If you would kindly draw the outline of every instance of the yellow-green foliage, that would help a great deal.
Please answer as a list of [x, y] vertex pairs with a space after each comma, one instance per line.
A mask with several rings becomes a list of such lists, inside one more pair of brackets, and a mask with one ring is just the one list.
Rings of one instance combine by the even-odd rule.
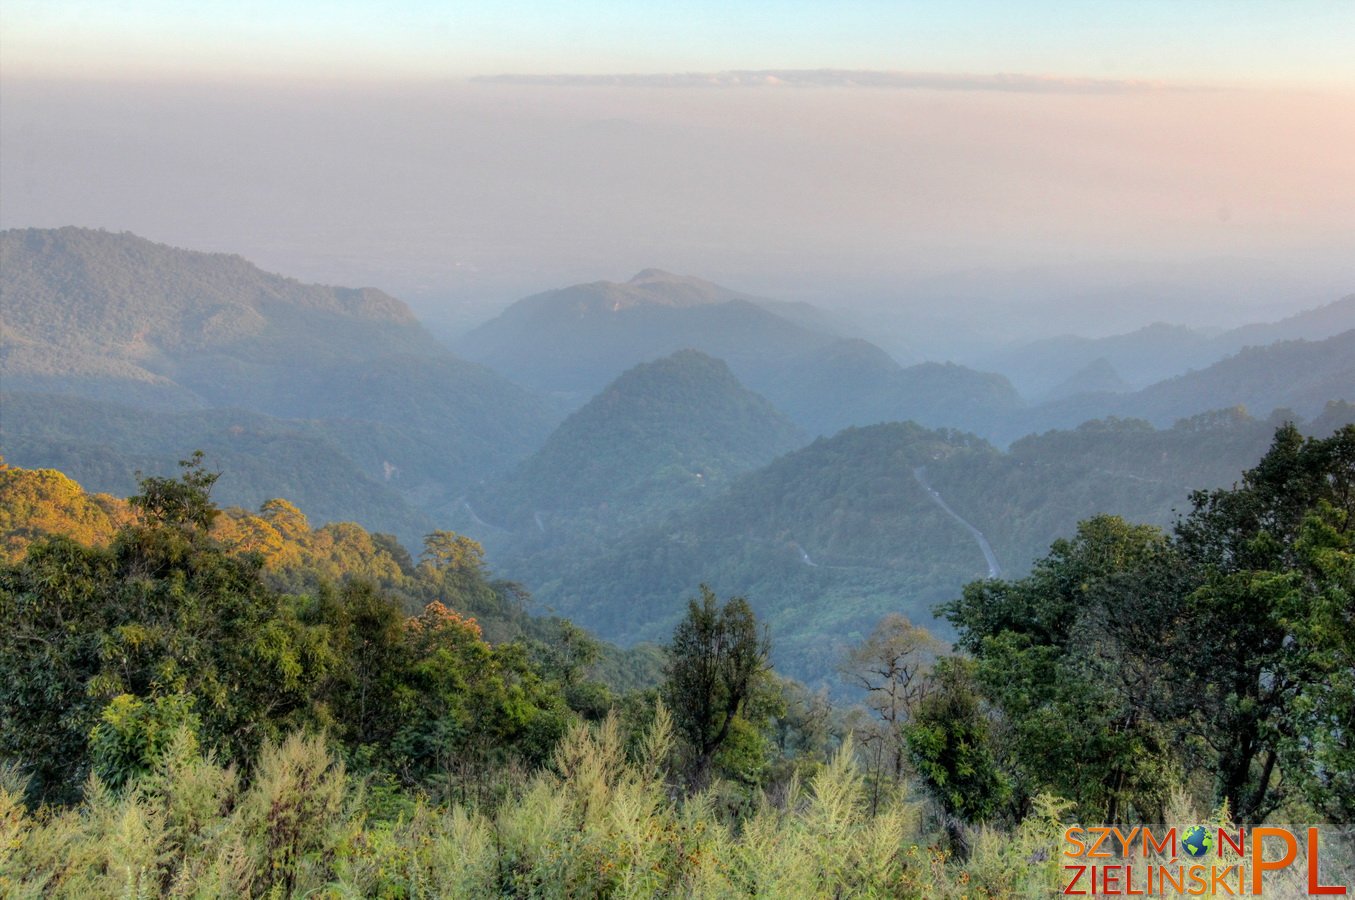
[[85, 545], [105, 545], [121, 525], [133, 517], [127, 502], [102, 494], [86, 494], [80, 485], [60, 472], [50, 469], [29, 470], [7, 466], [0, 459], [0, 560], [16, 561], [22, 557], [31, 543], [41, 537], [54, 534], [63, 534]]
[[577, 724], [560, 743], [550, 764], [492, 813], [416, 802], [392, 821], [368, 818], [364, 784], [348, 774], [321, 737], [298, 734], [264, 748], [250, 785], [199, 753], [187, 728], [170, 742], [155, 769], [117, 792], [93, 777], [75, 808], [25, 809], [21, 781], [14, 770], [0, 770], [0, 897], [320, 897], [324, 898], [573, 897], [961, 898], [1034, 896], [1054, 881], [1061, 805], [1041, 799], [1035, 815], [1013, 833], [979, 832], [967, 863], [955, 862], [930, 845], [922, 830], [920, 804], [894, 797], [872, 818], [848, 745], [801, 787], [793, 785], [782, 805], [767, 803], [740, 824], [720, 817], [711, 792], [680, 800], [662, 777], [673, 744], [671, 719], [661, 707], [636, 759], [627, 757], [624, 737], [615, 716], [595, 728]]
[[[378, 546], [372, 535], [354, 523], [333, 523], [313, 530], [303, 513], [287, 500], [276, 499], [265, 502], [257, 514], [231, 507], [214, 521], [211, 535], [230, 551], [261, 554], [268, 569], [285, 574], [301, 570], [334, 582], [358, 576], [382, 584], [400, 579], [403, 572], [388, 548]], [[119, 527], [135, 519], [136, 514], [126, 501], [103, 494], [87, 494], [80, 484], [57, 470], [9, 467], [0, 460], [0, 560], [19, 561], [33, 542], [50, 535], [63, 535], [89, 547], [109, 544]]]

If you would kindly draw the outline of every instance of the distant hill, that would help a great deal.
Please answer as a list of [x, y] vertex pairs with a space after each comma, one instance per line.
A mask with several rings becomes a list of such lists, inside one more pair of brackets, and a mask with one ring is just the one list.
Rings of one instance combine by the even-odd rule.
[[688, 347], [724, 360], [742, 383], [765, 396], [800, 426], [815, 434], [830, 434], [844, 427], [913, 418], [933, 426], [984, 428], [999, 414], [1008, 414], [1021, 400], [1004, 378], [953, 365], [926, 364], [905, 369], [884, 351], [865, 340], [842, 337], [826, 325], [826, 318], [798, 305], [765, 301], [694, 278], [647, 270], [625, 283], [599, 282], [552, 291], [518, 301], [497, 318], [466, 335], [457, 345], [466, 355], [535, 388], [578, 398], [590, 396], [627, 367]]
[[1300, 420], [1319, 415], [1329, 401], [1355, 399], [1355, 329], [1320, 341], [1291, 340], [1242, 350], [1207, 367], [1159, 382], [1134, 393], [1115, 395], [1097, 393], [1072, 396], [1035, 407], [1011, 422], [1006, 432], [1011, 438], [1035, 430], [1070, 427], [1089, 418], [1109, 415], [1144, 419], [1161, 427], [1212, 408], [1240, 406], [1264, 416], [1276, 409], [1288, 409]]
[[1133, 390], [1197, 369], [1204, 368], [1247, 347], [1299, 339], [1317, 342], [1355, 328], [1355, 294], [1333, 302], [1274, 322], [1245, 325], [1214, 336], [1183, 326], [1158, 323], [1124, 334], [1095, 339], [1069, 335], [1042, 339], [997, 351], [981, 358], [981, 366], [1007, 375], [1026, 398], [1040, 400], [1066, 395], [1062, 387], [1074, 373], [1103, 358]]
[[[308, 285], [260, 270], [239, 257], [180, 250], [123, 233], [66, 228], [0, 232], [1, 370], [6, 391], [65, 395], [161, 411], [232, 407], [281, 418], [312, 421], [304, 431], [327, 436], [330, 448], [372, 480], [384, 482], [398, 471], [396, 487], [413, 505], [435, 511], [480, 479], [520, 460], [543, 439], [560, 414], [552, 404], [480, 366], [460, 359], [439, 345], [401, 302], [376, 290]], [[177, 459], [193, 447], [161, 445], [142, 449], [155, 458]], [[347, 502], [341, 493], [332, 499], [306, 497], [310, 508], [329, 511]], [[40, 429], [41, 407], [30, 407], [23, 430]], [[104, 436], [87, 428], [80, 437], [93, 446]], [[337, 471], [321, 478], [338, 485], [349, 477]], [[7, 442], [24, 437], [18, 428], [8, 426]], [[113, 483], [95, 482], [95, 488], [113, 489]]]
[[259, 270], [240, 257], [181, 250], [130, 235], [76, 228], [0, 232], [0, 290], [4, 297], [5, 371], [11, 389], [77, 393], [93, 379], [118, 379], [185, 389], [167, 391], [167, 399], [202, 405], [244, 401], [238, 391], [251, 390], [266, 401], [285, 383], [287, 371], [371, 359], [393, 353], [437, 354], [440, 349], [401, 302], [374, 289], [348, 289], [306, 284]]
[[1202, 370], [1165, 380], [1127, 398], [1129, 412], [1157, 422], [1196, 413], [1202, 403], [1239, 405], [1264, 413], [1276, 408], [1290, 408], [1304, 418], [1317, 414], [1329, 400], [1355, 398], [1355, 329], [1321, 341], [1287, 340], [1260, 347], [1248, 347]]
[[1100, 359], [1104, 359], [1133, 390], [1196, 367], [1207, 365], [1224, 355], [1224, 351], [1212, 349], [1208, 336], [1184, 326], [1157, 323], [1125, 334], [1095, 339], [1069, 335], [1046, 338], [996, 352], [981, 358], [983, 367], [1005, 374], [1026, 398], [1033, 400], [1047, 399], [1074, 374]]
[[1020, 397], [1004, 377], [949, 363], [924, 363], [903, 368], [881, 349], [864, 340], [844, 338], [798, 359], [784, 361], [764, 384], [756, 385], [773, 403], [813, 433], [827, 435], [851, 426], [910, 420], [932, 427], [954, 427], [986, 434], [995, 421], [1005, 420], [1022, 406]]
[[1099, 357], [1050, 390], [1047, 394], [1051, 400], [1060, 399], [1086, 393], [1124, 393], [1131, 390], [1130, 385], [1122, 379], [1111, 363], [1105, 357]]
[[553, 517], [599, 512], [605, 506], [622, 521], [686, 506], [723, 487], [736, 475], [762, 465], [806, 442], [808, 437], [763, 398], [745, 389], [722, 362], [694, 350], [684, 350], [659, 360], [631, 368], [559, 426], [540, 449], [507, 476], [477, 493], [477, 501], [497, 520], [519, 526], [530, 524], [537, 513]]
[[[0, 443], [9, 462], [17, 466], [58, 469], [92, 489], [123, 497], [136, 492], [136, 472], [160, 475], [176, 474], [176, 461], [197, 448], [205, 451], [209, 467], [222, 473], [213, 494], [220, 503], [253, 509], [272, 497], [290, 497], [306, 507], [318, 522], [360, 521], [373, 530], [397, 535], [407, 546], [416, 547], [435, 522], [397, 491], [398, 479], [368, 476], [354, 460], [363, 456], [362, 448], [339, 447], [328, 423], [279, 419], [239, 409], [224, 408], [175, 412], [154, 411], [77, 397], [6, 392], [0, 395]], [[368, 439], [390, 450], [393, 444], [377, 431]], [[351, 440], [362, 432], [351, 423], [343, 428], [344, 437]]]
[[1286, 340], [1301, 340], [1316, 341], [1337, 335], [1355, 328], [1355, 293], [1334, 302], [1290, 316], [1276, 322], [1252, 324], [1229, 330], [1213, 339], [1213, 345], [1231, 354], [1249, 346], [1258, 346]]
[[626, 368], [690, 347], [724, 360], [738, 373], [791, 358], [832, 342], [836, 337], [804, 327], [761, 306], [757, 298], [697, 279], [648, 269], [624, 283], [594, 282], [546, 292], [515, 302], [499, 316], [471, 332], [455, 344], [462, 353], [536, 389], [590, 397]]

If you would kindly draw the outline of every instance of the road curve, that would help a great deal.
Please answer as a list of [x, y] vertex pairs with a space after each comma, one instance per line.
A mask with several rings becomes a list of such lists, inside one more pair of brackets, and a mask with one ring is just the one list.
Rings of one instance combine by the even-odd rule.
[[988, 578], [993, 579], [1001, 577], [1001, 568], [990, 544], [982, 532], [963, 518], [950, 507], [936, 490], [931, 487], [925, 476], [925, 467], [918, 467], [913, 469], [914, 478], [940, 508], [970, 532], [978, 544], [985, 558], [988, 568]]

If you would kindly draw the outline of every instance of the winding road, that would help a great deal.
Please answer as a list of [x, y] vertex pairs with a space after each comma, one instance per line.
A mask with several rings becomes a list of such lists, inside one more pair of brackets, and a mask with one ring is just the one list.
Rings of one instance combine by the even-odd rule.
[[453, 508], [458, 505], [463, 506], [466, 511], [474, 522], [482, 527], [505, 533], [511, 533], [509, 530], [485, 521], [479, 517], [469, 502], [465, 497], [461, 497], [453, 502]]
[[1001, 577], [1001, 568], [989, 542], [980, 530], [963, 518], [950, 507], [936, 490], [931, 487], [925, 476], [925, 467], [918, 467], [913, 469], [913, 475], [917, 481], [940, 508], [970, 532], [980, 547], [988, 566], [988, 578], [993, 579]]

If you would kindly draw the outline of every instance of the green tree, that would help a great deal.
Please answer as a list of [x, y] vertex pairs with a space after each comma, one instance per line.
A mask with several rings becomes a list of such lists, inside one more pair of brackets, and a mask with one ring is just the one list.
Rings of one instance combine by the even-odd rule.
[[290, 600], [265, 585], [257, 557], [231, 555], [208, 535], [205, 527], [217, 513], [206, 492], [215, 477], [189, 465], [179, 482], [145, 479], [141, 496], [150, 521], [122, 527], [109, 548], [86, 548], [60, 537], [33, 544], [23, 562], [0, 570], [0, 753], [20, 760], [32, 769], [34, 791], [43, 798], [69, 798], [90, 767], [90, 738], [97, 725], [112, 759], [126, 756], [110, 742], [117, 732], [135, 737], [137, 716], [123, 715], [114, 724], [102, 715], [108, 704], [150, 703], [150, 710], [167, 709], [156, 698], [187, 696], [201, 742], [229, 760], [247, 761], [265, 738], [313, 719], [313, 689], [333, 662], [325, 633], [302, 622]]
[[760, 632], [754, 615], [745, 598], [733, 596], [723, 605], [707, 586], [701, 585], [701, 598], [689, 600], [687, 615], [675, 629], [669, 650], [669, 663], [663, 693], [677, 726], [693, 750], [692, 782], [700, 787], [708, 781], [713, 759], [729, 737], [739, 715], [766, 669], [770, 643], [764, 631]]
[[[1129, 573], [1131, 592], [1139, 588], [1139, 575], [1151, 561], [1170, 551], [1166, 536], [1153, 527], [1132, 525], [1114, 516], [1099, 516], [1081, 523], [1074, 539], [1056, 541], [1048, 556], [1036, 562], [1031, 575], [1021, 580], [976, 582], [966, 586], [961, 597], [943, 608], [961, 635], [957, 644], [975, 655], [974, 678], [1004, 718], [1010, 757], [1006, 765], [1020, 800], [1045, 791], [1073, 800], [1087, 820], [1114, 821], [1161, 806], [1167, 790], [1160, 777], [1167, 767], [1168, 744], [1148, 713], [1143, 679], [1155, 684], [1162, 679], [1148, 667], [1129, 666], [1122, 657], [1127, 645], [1117, 640], [1119, 597], [1113, 597], [1108, 586]], [[1163, 623], [1152, 611], [1140, 610], [1157, 630]]]
[[185, 528], [192, 527], [207, 530], [220, 512], [210, 500], [211, 490], [221, 473], [206, 471], [203, 451], [195, 450], [189, 458], [178, 461], [182, 472], [177, 479], [154, 476], [140, 478], [140, 492], [129, 499], [130, 504], [141, 511], [149, 522], [169, 527]]
[[964, 849], [960, 822], [983, 822], [998, 816], [1011, 795], [1010, 782], [999, 766], [992, 733], [992, 723], [974, 675], [974, 663], [959, 657], [950, 657], [938, 664], [934, 672], [935, 688], [920, 701], [912, 719], [905, 727], [910, 757], [921, 778], [947, 815], [947, 829], [955, 846]]
[[1325, 666], [1341, 657], [1342, 627], [1330, 628], [1333, 601], [1348, 622], [1350, 605], [1343, 587], [1339, 545], [1320, 549], [1321, 524], [1348, 523], [1355, 514], [1355, 426], [1345, 426], [1326, 439], [1305, 439], [1291, 424], [1279, 428], [1269, 451], [1235, 488], [1193, 494], [1193, 510], [1177, 528], [1179, 552], [1198, 573], [1198, 587], [1182, 599], [1177, 626], [1167, 637], [1179, 658], [1197, 659], [1194, 674], [1202, 695], [1180, 709], [1194, 731], [1213, 749], [1218, 799], [1226, 799], [1240, 822], [1260, 821], [1283, 800], [1278, 767], [1287, 746], [1320, 744], [1331, 748], [1330, 735], [1341, 733], [1341, 711], [1323, 700], [1339, 704], [1339, 694], [1324, 693]]

